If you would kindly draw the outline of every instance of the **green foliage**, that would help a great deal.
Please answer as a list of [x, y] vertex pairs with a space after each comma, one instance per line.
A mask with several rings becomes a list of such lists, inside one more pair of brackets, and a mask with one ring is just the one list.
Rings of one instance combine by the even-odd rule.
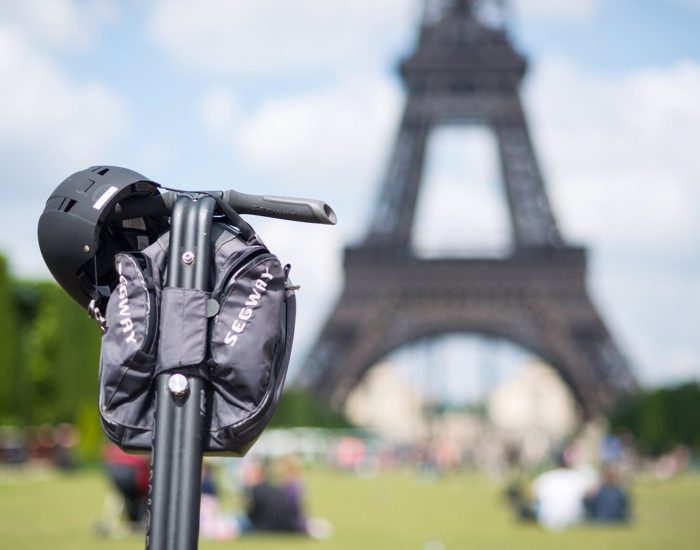
[[53, 298], [54, 288], [48, 283], [35, 285], [37, 309], [37, 314], [26, 336], [25, 360], [29, 386], [25, 402], [25, 412], [28, 423], [33, 424], [67, 420], [56, 413], [56, 404], [62, 374], [55, 368], [53, 359], [57, 354], [59, 342], [58, 335], [58, 329], [60, 324], [59, 311]]
[[352, 427], [343, 414], [332, 409], [322, 403], [312, 395], [300, 389], [290, 388], [282, 394], [276, 411], [270, 423], [274, 427], [307, 427], [340, 428]]
[[99, 358], [100, 332], [83, 309], [76, 304], [53, 282], [12, 281], [8, 275], [4, 259], [0, 258], [0, 375], [3, 382], [0, 386], [0, 423], [20, 425], [55, 424], [66, 422], [77, 424], [81, 432], [81, 454], [87, 457], [97, 454], [100, 443], [97, 407], [97, 369]]
[[26, 335], [26, 367], [29, 379], [28, 419], [31, 424], [65, 422], [75, 422], [80, 411], [86, 403], [96, 403], [97, 385], [97, 368], [99, 357], [99, 331], [84, 311], [76, 304], [54, 283], [35, 283], [27, 285], [26, 289], [34, 292], [36, 314]]
[[105, 438], [100, 425], [96, 400], [96, 395], [94, 395], [94, 403], [85, 404], [78, 412], [75, 424], [78, 430], [80, 437], [77, 450], [80, 463], [93, 462], [100, 456], [100, 450]]
[[665, 452], [680, 444], [685, 444], [700, 452], [700, 383], [689, 383], [680, 386], [643, 392], [621, 403], [611, 416], [610, 421], [612, 429], [617, 431], [628, 430], [638, 441], [643, 451], [656, 455]]
[[20, 367], [20, 347], [18, 342], [17, 321], [17, 308], [10, 275], [5, 258], [0, 255], [0, 388], [0, 422], [9, 423], [18, 421], [16, 414], [18, 403], [18, 397], [14, 390], [18, 382]]

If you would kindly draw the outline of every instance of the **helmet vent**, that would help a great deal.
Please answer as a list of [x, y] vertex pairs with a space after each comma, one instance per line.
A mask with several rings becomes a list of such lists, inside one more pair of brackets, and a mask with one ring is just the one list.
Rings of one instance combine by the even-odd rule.
[[[77, 202], [78, 201], [74, 200], [71, 199], [66, 202], [65, 201], [65, 206], [63, 209], [64, 212], [68, 213], [74, 206]], [[63, 202], [61, 206], [62, 208], [64, 203]]]
[[103, 176], [109, 172], [109, 168], [104, 168], [98, 171], [97, 170], [97, 174], [101, 175]]

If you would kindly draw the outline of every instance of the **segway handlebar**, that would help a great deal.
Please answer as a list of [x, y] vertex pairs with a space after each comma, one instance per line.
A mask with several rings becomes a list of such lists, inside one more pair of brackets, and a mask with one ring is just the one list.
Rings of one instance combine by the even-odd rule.
[[248, 214], [311, 223], [335, 225], [337, 220], [336, 216], [332, 208], [321, 200], [286, 197], [251, 195], [230, 190], [223, 192], [222, 199], [240, 214]]
[[[206, 192], [221, 199], [240, 214], [248, 214], [302, 222], [335, 225], [337, 221], [336, 214], [328, 204], [320, 200], [310, 199], [246, 194], [230, 190], [224, 191]], [[147, 216], [168, 215], [178, 195], [176, 192], [170, 191], [159, 195], [144, 197], [134, 197], [126, 198], [117, 205], [107, 217], [108, 222]], [[195, 197], [199, 192], [187, 192]]]

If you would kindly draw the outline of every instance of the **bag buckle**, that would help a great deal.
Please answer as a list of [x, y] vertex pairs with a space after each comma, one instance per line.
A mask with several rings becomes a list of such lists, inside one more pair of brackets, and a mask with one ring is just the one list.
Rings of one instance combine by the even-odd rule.
[[88, 313], [91, 319], [95, 320], [101, 329], [102, 333], [105, 333], [107, 329], [106, 319], [101, 312], [99, 308], [95, 299], [92, 299], [88, 306]]

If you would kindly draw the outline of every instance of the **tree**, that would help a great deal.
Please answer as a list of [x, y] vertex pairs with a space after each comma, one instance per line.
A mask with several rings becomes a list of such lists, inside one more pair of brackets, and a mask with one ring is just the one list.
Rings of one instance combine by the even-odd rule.
[[[99, 421], [97, 405], [97, 389], [100, 337], [99, 329], [83, 309], [72, 301], [61, 288], [53, 283], [22, 283], [23, 299], [34, 312], [27, 331], [25, 345], [26, 389], [23, 399], [26, 405], [26, 422], [32, 424], [69, 422], [77, 424], [82, 434], [94, 433]], [[88, 455], [96, 451], [100, 441], [90, 438], [82, 443]]]
[[312, 427], [335, 428], [346, 428], [352, 426], [342, 413], [335, 411], [319, 401], [306, 391], [294, 388], [290, 388], [283, 393], [278, 404], [277, 409], [269, 424], [274, 427]]
[[20, 366], [20, 344], [18, 339], [17, 320], [17, 310], [13, 288], [6, 259], [0, 255], [0, 423], [15, 423], [19, 420], [17, 416], [18, 396], [15, 391], [19, 378]]
[[610, 417], [611, 428], [616, 431], [627, 431], [635, 437], [643, 451], [655, 455], [668, 451], [677, 445], [684, 444], [700, 452], [700, 383], [688, 383], [676, 387], [656, 389], [640, 393], [621, 403]]

